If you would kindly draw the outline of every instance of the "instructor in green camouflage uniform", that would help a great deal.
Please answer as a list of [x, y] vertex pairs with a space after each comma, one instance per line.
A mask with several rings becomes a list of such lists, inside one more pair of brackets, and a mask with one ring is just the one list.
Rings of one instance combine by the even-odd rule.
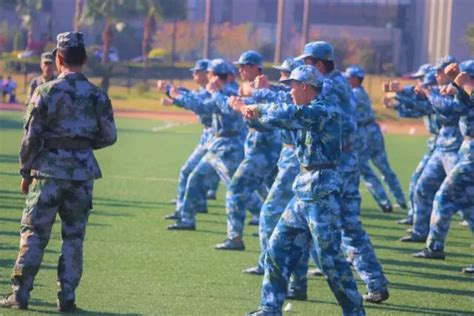
[[69, 32], [59, 34], [57, 38], [57, 47], [53, 53], [59, 74], [57, 79], [44, 83], [36, 88], [28, 105], [24, 135], [20, 150], [20, 172], [22, 177], [21, 186], [22, 192], [27, 195], [25, 208], [21, 221], [20, 238], [20, 249], [12, 274], [12, 293], [0, 301], [0, 306], [6, 308], [27, 309], [34, 279], [40, 267], [44, 251], [49, 240], [56, 213], [62, 220], [62, 248], [58, 263], [58, 309], [62, 312], [75, 311], [75, 291], [82, 275], [83, 255], [83, 244], [88, 217], [92, 206], [93, 181], [101, 177], [100, 169], [92, 151], [115, 144], [116, 138], [116, 131], [111, 103], [107, 95], [87, 80], [81, 72], [87, 58], [82, 33]]

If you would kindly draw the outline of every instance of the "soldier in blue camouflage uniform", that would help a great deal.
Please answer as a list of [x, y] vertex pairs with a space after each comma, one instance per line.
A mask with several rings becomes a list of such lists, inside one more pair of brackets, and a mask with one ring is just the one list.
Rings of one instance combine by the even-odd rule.
[[[387, 107], [392, 108], [396, 111], [400, 117], [407, 118], [418, 118], [422, 117], [426, 127], [431, 136], [428, 142], [428, 150], [416, 167], [410, 179], [409, 188], [409, 208], [407, 213], [407, 217], [397, 221], [398, 224], [409, 225], [413, 225], [414, 203], [414, 194], [416, 184], [421, 174], [433, 151], [436, 140], [440, 127], [436, 114], [432, 110], [426, 97], [416, 93], [414, 86], [407, 86], [401, 89], [396, 88], [396, 92], [395, 97], [385, 98]], [[411, 78], [416, 80], [419, 84], [423, 84], [425, 74], [433, 67], [429, 64], [422, 64], [416, 72], [410, 75]], [[387, 83], [387, 92], [390, 92]]]
[[[195, 112], [203, 112], [212, 113], [212, 131], [213, 135], [209, 143], [207, 152], [189, 176], [180, 217], [175, 224], [168, 226], [169, 230], [195, 230], [195, 217], [198, 210], [200, 198], [203, 194], [203, 184], [211, 169], [215, 170], [228, 188], [232, 177], [243, 158], [243, 150], [242, 131], [245, 127], [241, 114], [235, 112], [227, 103], [228, 96], [236, 92], [227, 86], [228, 67], [223, 59], [216, 59], [211, 61], [208, 68], [210, 81], [207, 87], [210, 96], [204, 100], [189, 94], [183, 95], [177, 89], [171, 88], [170, 95], [176, 104], [184, 104]], [[249, 200], [259, 200], [254, 193]]]
[[318, 97], [323, 84], [323, 76], [313, 66], [303, 65], [292, 71], [290, 78], [284, 81], [291, 84], [291, 93], [295, 104], [283, 108], [277, 104], [273, 105], [262, 104], [248, 109], [248, 117], [261, 116], [260, 121], [287, 129], [297, 131], [296, 149], [301, 168], [293, 186], [295, 195], [282, 215], [270, 239], [265, 262], [265, 275], [262, 283], [261, 309], [248, 315], [281, 315], [290, 275], [304, 253], [308, 251], [314, 241], [322, 268], [328, 278], [328, 283], [343, 311], [343, 315], [365, 315], [361, 297], [349, 266], [341, 251], [341, 226], [340, 193], [342, 182], [337, 166], [341, 158], [342, 134], [340, 108]]
[[[286, 207], [293, 196], [292, 185], [299, 171], [299, 163], [296, 154], [295, 147], [296, 135], [295, 131], [281, 130], [281, 137], [283, 145], [278, 162], [278, 172], [273, 184], [263, 205], [260, 212], [259, 229], [259, 233], [261, 253], [257, 265], [243, 271], [249, 274], [263, 275], [265, 254], [268, 246], [268, 241], [277, 223]], [[264, 102], [279, 104], [283, 106], [291, 102], [291, 97], [286, 86], [269, 86], [271, 87], [255, 90], [252, 94], [253, 101], [257, 103]], [[292, 70], [301, 65], [303, 63], [292, 58], [288, 58], [279, 66], [273, 66], [281, 72], [280, 81], [288, 78]]]
[[[275, 129], [262, 126], [261, 124], [249, 122], [248, 124], [249, 130], [245, 142], [245, 156], [232, 178], [227, 191], [226, 200], [227, 222], [227, 239], [223, 242], [216, 245], [215, 248], [219, 250], [244, 250], [245, 248], [242, 238], [246, 213], [246, 207], [254, 215], [258, 216], [262, 205], [262, 200], [257, 204], [249, 204], [250, 197], [257, 191], [262, 192], [262, 187], [264, 187], [262, 199], [266, 198], [266, 195], [271, 184], [265, 189], [266, 183], [271, 183], [274, 181], [269, 179], [276, 166], [281, 148], [280, 132]], [[263, 59], [261, 55], [254, 51], [248, 51], [243, 53], [235, 64], [239, 66], [239, 70], [242, 80], [252, 83], [261, 73], [263, 65]]]
[[[197, 109], [192, 108], [185, 103], [178, 103], [177, 106], [194, 111], [199, 118], [204, 127], [199, 143], [180, 170], [176, 202], [176, 211], [164, 218], [177, 220], [182, 209], [184, 196], [187, 183], [190, 174], [194, 169], [207, 151], [207, 146], [212, 137], [212, 113], [201, 112]], [[191, 68], [194, 81], [201, 87], [193, 92], [181, 89], [182, 95], [193, 94], [192, 98], [204, 100], [211, 95], [204, 89], [208, 82], [207, 75], [207, 69], [210, 61], [206, 59], [197, 60], [195, 67]], [[198, 212], [207, 213], [207, 198], [214, 196], [220, 178], [214, 170], [210, 170], [210, 173], [206, 179], [205, 185], [208, 185], [209, 190], [201, 197], [198, 208]], [[169, 93], [169, 87], [163, 87], [163, 83], [159, 82], [159, 89], [168, 88], [167, 91]]]
[[27, 93], [26, 98], [26, 105], [28, 105], [31, 98], [35, 89], [40, 85], [44, 83], [55, 79], [54, 70], [54, 58], [51, 52], [45, 52], [41, 54], [40, 65], [41, 70], [42, 74], [32, 79], [29, 84]]
[[57, 79], [45, 83], [36, 88], [27, 109], [25, 131], [20, 150], [20, 171], [22, 178], [22, 192], [27, 194], [26, 205], [21, 222], [21, 234], [20, 249], [12, 274], [12, 285], [13, 293], [0, 301], [0, 306], [8, 308], [27, 309], [34, 279], [40, 267], [44, 251], [49, 240], [56, 213], [61, 217], [62, 248], [58, 264], [58, 309], [62, 312], [70, 312], [75, 310], [75, 291], [82, 276], [83, 244], [88, 217], [92, 207], [93, 180], [101, 177], [101, 171], [93, 153], [93, 149], [98, 149], [112, 145], [116, 140], [116, 131], [111, 103], [107, 95], [87, 80], [81, 72], [86, 56], [82, 33], [68, 32], [58, 34], [55, 61], [60, 74]]
[[[472, 232], [474, 232], [474, 177], [472, 176], [474, 172], [474, 95], [473, 91], [474, 83], [474, 60], [470, 60], [460, 64], [459, 68], [462, 72], [454, 80], [454, 86], [456, 89], [456, 98], [460, 102], [433, 102], [433, 106], [436, 111], [449, 117], [454, 116], [461, 116], [459, 123], [461, 132], [464, 139], [459, 151], [459, 159], [444, 181], [436, 194], [432, 213], [429, 233], [426, 244], [426, 248], [420, 252], [413, 254], [415, 257], [431, 259], [445, 259], [444, 247], [452, 216], [457, 212], [461, 211]], [[447, 71], [448, 74], [455, 76], [459, 71], [456, 65], [452, 65]]]
[[338, 106], [342, 112], [342, 148], [341, 159], [338, 165], [338, 171], [342, 177], [341, 201], [342, 239], [345, 249], [357, 273], [367, 286], [368, 292], [364, 297], [365, 301], [378, 303], [388, 299], [389, 295], [387, 288], [388, 281], [385, 277], [368, 235], [364, 229], [360, 220], [360, 206], [361, 200], [359, 190], [360, 177], [357, 153], [353, 147], [357, 131], [355, 104], [352, 100], [351, 89], [341, 72], [335, 69], [333, 59], [333, 47], [329, 43], [322, 41], [305, 44], [304, 52], [299, 58], [307, 64], [315, 66], [323, 74], [324, 78], [321, 96], [329, 102]]
[[382, 175], [384, 181], [385, 181], [400, 207], [407, 209], [405, 197], [396, 174], [390, 167], [385, 149], [384, 140], [380, 127], [375, 120], [375, 115], [372, 109], [370, 98], [362, 86], [362, 83], [365, 76], [365, 71], [358, 66], [353, 66], [346, 69], [345, 76], [348, 78], [356, 104], [357, 122], [358, 126], [357, 145], [361, 175], [367, 188], [374, 198], [381, 209], [385, 212], [392, 212], [392, 206], [381, 182], [369, 164], [370, 160], [375, 165]]
[[400, 239], [403, 242], [425, 242], [429, 231], [430, 218], [435, 195], [445, 178], [454, 166], [458, 158], [457, 152], [462, 142], [462, 136], [459, 129], [459, 114], [455, 112], [447, 114], [436, 110], [442, 106], [452, 107], [461, 102], [456, 98], [442, 91], [448, 86], [449, 80], [444, 73], [444, 68], [454, 60], [449, 56], [438, 61], [435, 72], [430, 75], [435, 76], [438, 87], [431, 88], [426, 85], [420, 85], [416, 88], [420, 93], [425, 95], [437, 116], [441, 125], [434, 150], [423, 171], [416, 185], [414, 196], [415, 201], [414, 218], [412, 233]]

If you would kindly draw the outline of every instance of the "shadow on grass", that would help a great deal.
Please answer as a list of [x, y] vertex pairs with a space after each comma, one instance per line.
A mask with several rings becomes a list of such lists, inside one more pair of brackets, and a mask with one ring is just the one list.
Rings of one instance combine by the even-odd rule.
[[439, 274], [423, 272], [391, 268], [384, 268], [385, 272], [398, 276], [405, 276], [409, 278], [416, 277], [427, 279], [431, 279], [439, 281], [440, 280], [446, 280], [460, 282], [467, 282], [472, 283], [473, 280], [464, 276], [460, 275], [458, 276], [450, 274]]
[[13, 259], [0, 259], [0, 268], [9, 268], [13, 267], [13, 266], [15, 262], [15, 260]]
[[423, 314], [428, 315], [472, 315], [472, 312], [468, 311], [449, 309], [442, 308], [442, 309], [431, 308], [427, 308], [416, 306], [398, 305], [387, 303], [377, 305], [374, 304], [370, 305], [365, 305], [365, 307], [368, 311], [372, 311], [375, 316], [376, 314], [374, 310], [380, 310], [380, 312], [386, 311], [390, 311], [405, 312], [415, 315], [419, 315]]
[[[16, 223], [20, 224], [21, 219], [21, 215], [17, 218], [10, 218], [0, 217], [0, 222], [9, 222]], [[1, 208], [3, 208], [3, 206], [0, 207]]]
[[427, 293], [432, 292], [443, 294], [463, 296], [471, 297], [474, 295], [474, 291], [470, 290], [462, 290], [450, 288], [445, 288], [433, 287], [411, 284], [407, 284], [395, 282], [391, 282], [389, 287], [402, 290], [416, 291], [423, 292]]
[[[3, 194], [8, 195], [15, 195], [22, 196], [21, 192], [19, 191], [2, 190], [0, 190], [0, 194], [5, 195]], [[7, 174], [4, 172], [0, 172], [0, 175]]]
[[5, 118], [1, 118], [3, 119], [0, 119], [0, 129], [3, 130], [9, 129], [22, 130], [23, 128], [23, 123], [19, 120], [13, 120]]
[[449, 264], [444, 265], [442, 264], [435, 264], [430, 260], [422, 259], [418, 259], [421, 261], [409, 261], [405, 260], [408, 258], [402, 258], [403, 260], [388, 259], [384, 258], [380, 258], [380, 262], [384, 265], [393, 265], [401, 267], [406, 267], [426, 269], [437, 269], [447, 271], [459, 272], [459, 268], [457, 267], [449, 266]]
[[[54, 315], [62, 315], [64, 314], [59, 312], [55, 309], [57, 308], [56, 304], [49, 302], [41, 301], [43, 300], [31, 299], [29, 305], [29, 311], [41, 314]], [[126, 313], [120, 312], [122, 313], [102, 312], [97, 311], [85, 310], [80, 308], [76, 308], [78, 309], [73, 313], [68, 313], [74, 315], [102, 315], [106, 316], [110, 315], [111, 316], [120, 315], [135, 316], [142, 315], [144, 314], [132, 313]], [[55, 310], [42, 310], [34, 309], [35, 306], [40, 307], [44, 307], [53, 309]]]
[[113, 217], [131, 217], [132, 215], [128, 213], [115, 213], [105, 212], [101, 210], [96, 210], [98, 209], [94, 208], [91, 213], [91, 216], [96, 216]]

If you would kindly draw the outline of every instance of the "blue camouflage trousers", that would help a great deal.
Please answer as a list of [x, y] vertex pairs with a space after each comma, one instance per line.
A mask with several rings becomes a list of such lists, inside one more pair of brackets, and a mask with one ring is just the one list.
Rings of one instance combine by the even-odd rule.
[[89, 215], [92, 208], [92, 202], [93, 180], [87, 181], [77, 181], [48, 178], [38, 178], [33, 180], [26, 200], [26, 204], [21, 221], [20, 236], [20, 250], [12, 274], [12, 288], [15, 293], [19, 292], [24, 299], [28, 300], [30, 292], [33, 288], [34, 279], [40, 267], [45, 249], [49, 241], [53, 225], [58, 213], [61, 220], [61, 228], [62, 246], [58, 264], [58, 298], [62, 300], [75, 300], [75, 291], [79, 284], [82, 275], [83, 261], [83, 244]]
[[463, 143], [459, 152], [459, 160], [443, 182], [435, 197], [431, 217], [429, 234], [427, 240], [427, 248], [433, 251], [443, 251], [451, 220], [454, 213], [461, 211], [464, 219], [468, 222], [470, 229], [474, 234], [474, 141], [470, 140]]
[[328, 276], [327, 281], [331, 289], [342, 309], [344, 315], [365, 315], [360, 294], [350, 268], [341, 251], [341, 229], [340, 198], [338, 192], [331, 192], [310, 201], [301, 200], [293, 197], [280, 219], [270, 239], [267, 254], [265, 260], [265, 273], [262, 286], [261, 303], [261, 309], [268, 313], [281, 314], [282, 307], [287, 291], [290, 275], [305, 254], [309, 253], [312, 242], [317, 250], [322, 270]]
[[341, 210], [342, 232], [342, 242], [345, 250], [359, 276], [366, 285], [369, 292], [380, 292], [386, 290], [388, 282], [384, 274], [381, 266], [377, 259], [374, 248], [372, 244], [369, 236], [363, 227], [360, 218], [360, 206], [361, 200], [359, 188], [360, 175], [355, 162], [353, 170], [347, 169], [341, 170], [341, 175], [343, 182], [341, 193]]
[[[242, 142], [239, 136], [222, 138], [217, 141], [217, 144], [213, 144], [189, 176], [181, 212], [181, 220], [194, 225], [196, 213], [200, 210], [201, 199], [209, 186], [205, 184], [208, 178], [209, 173], [213, 170], [217, 173], [224, 184], [228, 187], [230, 183], [231, 179], [243, 158], [243, 149]], [[256, 193], [252, 193], [249, 198], [249, 204], [253, 201], [260, 201]]]
[[[342, 246], [352, 263], [354, 268], [366, 286], [369, 292], [381, 292], [386, 290], [388, 282], [379, 263], [369, 236], [364, 229], [360, 220], [360, 207], [361, 199], [359, 189], [360, 174], [357, 168], [357, 157], [345, 152], [346, 157], [345, 162], [345, 166], [340, 170], [343, 183], [341, 189], [341, 214]], [[290, 287], [298, 289], [305, 287], [305, 279], [302, 274], [306, 269], [300, 263], [294, 273], [295, 278]], [[311, 251], [310, 253], [319, 268], [322, 268], [318, 263], [317, 252]]]
[[[207, 146], [212, 136], [212, 130], [213, 129], [209, 128], [204, 129], [200, 139], [200, 141], [181, 169], [179, 176], [179, 180], [177, 190], [177, 195], [176, 210], [179, 214], [183, 206], [184, 197], [186, 189], [186, 186], [189, 176], [207, 152]], [[213, 168], [209, 170], [208, 178], [206, 178], [205, 186], [207, 186], [207, 190], [202, 191], [206, 193], [201, 197], [200, 202], [196, 203], [199, 210], [203, 210], [207, 209], [207, 201], [206, 194], [208, 190], [217, 191], [219, 181], [219, 177]]]
[[458, 155], [456, 151], [443, 152], [437, 148], [435, 148], [420, 176], [415, 187], [414, 194], [414, 199], [415, 205], [414, 209], [413, 236], [420, 238], [426, 238], [429, 232], [430, 221], [435, 195], [444, 180], [453, 168], [458, 159]]
[[434, 149], [433, 145], [435, 140], [430, 139], [428, 146], [428, 151], [423, 157], [418, 164], [415, 170], [411, 176], [409, 186], [409, 209], [406, 216], [413, 218], [414, 214], [415, 201], [414, 198], [416, 185], [423, 171], [431, 156]]
[[[254, 131], [249, 131], [246, 141], [245, 150], [245, 156], [232, 178], [227, 190], [226, 199], [227, 221], [227, 237], [231, 239], [242, 237], [247, 208], [253, 215], [259, 215], [263, 203], [262, 201], [267, 196], [260, 197], [255, 192], [261, 189], [266, 183], [272, 183], [269, 178], [275, 169], [281, 149], [281, 145], [280, 138], [271, 140], [271, 136], [263, 138], [263, 141], [252, 140], [253, 136], [258, 137], [258, 134]], [[281, 133], [274, 133], [272, 134], [279, 137]]]
[[292, 188], [293, 183], [299, 171], [299, 162], [294, 147], [290, 145], [285, 145], [281, 151], [278, 163], [278, 173], [275, 178], [274, 182], [264, 203], [261, 209], [259, 224], [259, 232], [261, 253], [258, 261], [258, 265], [263, 271], [264, 265], [264, 261], [266, 250], [268, 245], [268, 241], [278, 221], [289, 202], [294, 195]]
[[390, 201], [385, 191], [382, 183], [370, 165], [370, 160], [380, 172], [389, 189], [397, 201], [401, 205], [406, 205], [405, 197], [399, 181], [395, 173], [390, 166], [385, 148], [383, 134], [377, 122], [375, 122], [365, 126], [359, 127], [358, 131], [360, 139], [359, 154], [359, 166], [362, 177], [367, 188], [376, 201], [379, 206], [385, 206], [390, 205]]

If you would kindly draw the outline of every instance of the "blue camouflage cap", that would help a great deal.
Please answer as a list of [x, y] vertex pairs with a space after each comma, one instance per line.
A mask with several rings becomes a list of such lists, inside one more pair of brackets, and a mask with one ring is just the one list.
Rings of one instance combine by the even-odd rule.
[[197, 59], [195, 66], [192, 68], [189, 69], [194, 72], [197, 71], [207, 71], [210, 60], [208, 59], [200, 59], [198, 61]]
[[436, 73], [437, 73], [435, 69], [430, 69], [432, 70], [427, 71], [423, 78], [423, 84], [426, 85], [436, 85], [437, 83], [436, 77]]
[[263, 67], [263, 58], [261, 54], [255, 51], [250, 50], [241, 54], [238, 60], [238, 61], [233, 62], [234, 64], [239, 65], [256, 65], [261, 68]]
[[297, 67], [303, 65], [303, 62], [300, 60], [295, 60], [295, 59], [291, 57], [286, 59], [285, 59], [281, 65], [279, 66], [274, 65], [273, 68], [278, 70], [283, 71], [290, 72]]
[[286, 84], [290, 84], [293, 80], [307, 84], [316, 87], [321, 87], [323, 82], [323, 76], [314, 66], [308, 65], [301, 65], [294, 69], [291, 73], [288, 79], [281, 80], [279, 81]]
[[229, 74], [234, 76], [237, 75], [238, 71], [238, 70], [233, 63], [229, 62], [227, 62], [228, 72]]
[[220, 58], [216, 59], [214, 59], [209, 62], [208, 66], [207, 71], [213, 72], [215, 74], [227, 74], [229, 73], [229, 69], [226, 61]]
[[334, 58], [334, 49], [332, 45], [327, 42], [323, 41], [314, 41], [316, 42], [311, 42], [306, 44], [304, 48], [304, 50], [302, 54], [295, 59], [300, 60], [301, 60], [307, 57], [311, 57], [323, 60], [327, 60], [332, 61]]
[[441, 58], [437, 60], [437, 62], [435, 66], [435, 68], [437, 71], [443, 69], [447, 66], [452, 63], [456, 63], [458, 61], [453, 56], [449, 55], [446, 56]]
[[414, 79], [418, 78], [422, 78], [427, 72], [434, 68], [431, 64], [427, 63], [420, 66], [417, 71], [411, 74], [410, 77]]
[[361, 67], [357, 65], [354, 65], [347, 68], [344, 74], [344, 76], [349, 77], [365, 78], [365, 71]]
[[469, 76], [474, 77], [474, 60], [472, 59], [464, 61], [459, 65], [461, 72], [466, 72]]

